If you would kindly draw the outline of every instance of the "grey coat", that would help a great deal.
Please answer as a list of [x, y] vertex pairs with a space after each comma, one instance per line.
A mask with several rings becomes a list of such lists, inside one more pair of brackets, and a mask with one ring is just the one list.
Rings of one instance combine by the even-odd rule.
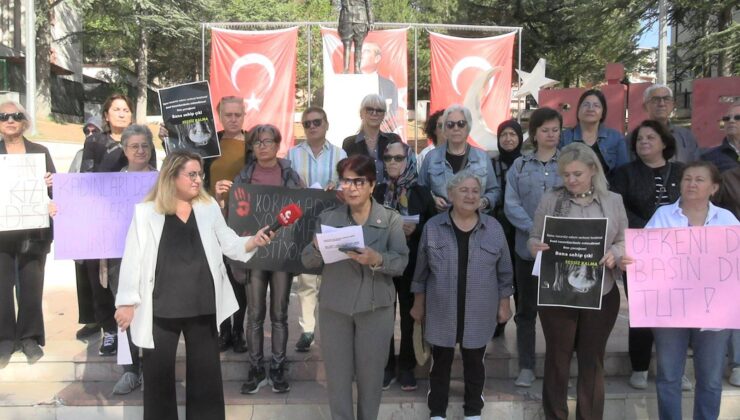
[[[462, 347], [472, 349], [485, 347], [496, 329], [499, 299], [513, 295], [513, 269], [507, 242], [501, 225], [492, 217], [482, 214], [470, 238], [466, 286], [466, 296], [464, 330]], [[449, 210], [430, 219], [425, 226], [419, 246], [416, 268], [411, 287], [412, 293], [426, 293], [425, 338], [430, 344], [443, 347], [454, 347], [456, 343], [457, 327], [458, 260], [457, 242], [451, 221]]]
[[[402, 275], [407, 264], [409, 252], [402, 226], [402, 219], [396, 211], [385, 207], [373, 200], [369, 217], [362, 227], [366, 247], [371, 248], [382, 255], [383, 265], [373, 272], [369, 266], [364, 266], [352, 260], [345, 260], [325, 265], [320, 253], [312, 244], [307, 245], [302, 252], [302, 261], [305, 267], [310, 268], [322, 267], [322, 281], [319, 293], [319, 304], [321, 308], [349, 315], [372, 310], [376, 308], [394, 305], [396, 292], [392, 278]], [[318, 223], [334, 227], [347, 227], [355, 224], [351, 218], [347, 204], [326, 210], [320, 214]]]

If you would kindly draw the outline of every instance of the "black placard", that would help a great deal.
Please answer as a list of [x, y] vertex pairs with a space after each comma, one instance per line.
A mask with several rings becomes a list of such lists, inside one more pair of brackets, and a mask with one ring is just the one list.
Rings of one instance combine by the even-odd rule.
[[159, 94], [163, 121], [168, 132], [168, 136], [165, 140], [164, 145], [167, 153], [180, 149], [190, 150], [199, 154], [204, 158], [220, 156], [220, 147], [214, 121], [209, 85], [207, 81], [201, 81], [160, 89]]

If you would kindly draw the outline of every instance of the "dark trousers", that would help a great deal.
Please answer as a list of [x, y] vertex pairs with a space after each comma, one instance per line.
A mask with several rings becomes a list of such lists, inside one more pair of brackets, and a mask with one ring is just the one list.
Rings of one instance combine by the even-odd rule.
[[517, 327], [517, 347], [520, 369], [529, 369], [534, 370], [535, 362], [536, 322], [538, 310], [537, 306], [538, 286], [538, 281], [536, 277], [532, 276], [532, 272], [534, 261], [526, 260], [516, 255], [515, 260], [516, 310], [514, 319]]
[[180, 334], [184, 334], [186, 353], [186, 418], [194, 420], [207, 419], [225, 419], [223, 388], [217, 336], [216, 315], [205, 315], [188, 318], [153, 318], [153, 331], [154, 349], [144, 349], [144, 375], [146, 382], [144, 389], [144, 420], [178, 420], [177, 407], [175, 373], [176, 352]]
[[[629, 327], [628, 340], [628, 348], [632, 370], [635, 371], [648, 371], [652, 356], [653, 338], [652, 328], [637, 328]], [[628, 298], [628, 284], [625, 273], [623, 284], [625, 290], [625, 294]]]
[[115, 332], [117, 327], [114, 317], [115, 311], [115, 301], [111, 290], [103, 287], [100, 283], [100, 277], [99, 273], [100, 267], [100, 260], [85, 260], [84, 264], [87, 269], [87, 274], [92, 294], [95, 322], [102, 327], [104, 331], [111, 332]]
[[[0, 341], [18, 341], [30, 338], [35, 339], [39, 345], [45, 345], [45, 336], [42, 306], [44, 275], [44, 268], [46, 255], [34, 255], [19, 253], [0, 252]], [[18, 312], [16, 317], [14, 294], [14, 289], [16, 290], [18, 305]]]
[[[231, 318], [228, 318], [221, 323], [220, 329], [223, 331], [233, 330], [234, 333], [242, 335], [244, 331], [244, 323], [247, 301], [245, 284], [247, 283], [246, 278], [248, 271], [240, 270], [234, 270], [228, 262], [226, 265], [227, 274], [232, 287], [239, 306], [239, 310], [233, 314]], [[238, 279], [234, 276], [241, 276], [242, 278]]]
[[[398, 364], [399, 370], [413, 370], [416, 365], [416, 361], [413, 346], [413, 331], [414, 321], [410, 314], [410, 310], [413, 305], [414, 297], [410, 290], [411, 279], [403, 277], [394, 277], [393, 280], [397, 292], [400, 317], [400, 326], [401, 338], [398, 359]], [[395, 338], [391, 337], [388, 361], [385, 370], [396, 372], [396, 361], [394, 339]], [[394, 318], [395, 316], [395, 305], [394, 307]]]
[[87, 273], [87, 268], [84, 261], [76, 261], [74, 265], [75, 267], [76, 283], [78, 307], [78, 323], [83, 324], [88, 324], [95, 323], [95, 313], [93, 301], [91, 285]]
[[620, 297], [616, 283], [612, 290], [602, 297], [602, 310], [579, 309], [559, 307], [539, 307], [540, 318], [546, 342], [546, 350], [543, 389], [543, 406], [546, 419], [566, 420], [568, 416], [567, 397], [570, 364], [573, 352], [577, 353], [578, 369], [576, 419], [600, 420], [603, 416], [604, 404], [604, 360], [606, 343], [615, 323], [619, 311]]
[[[455, 348], [432, 346], [432, 361], [429, 380], [428, 406], [430, 410], [430, 417], [439, 416], [445, 418], [448, 404], [451, 367], [454, 359]], [[465, 416], [480, 416], [484, 404], [482, 392], [485, 384], [485, 369], [484, 360], [486, 347], [475, 349], [467, 349], [460, 345], [463, 364], [464, 387], [464, 403], [463, 407]]]
[[252, 270], [246, 287], [247, 293], [247, 327], [246, 334], [251, 366], [261, 366], [264, 356], [263, 348], [264, 336], [264, 322], [266, 314], [268, 284], [270, 291], [270, 310], [272, 353], [271, 367], [276, 368], [281, 366], [285, 363], [288, 334], [288, 312], [289, 298], [292, 281], [292, 277], [289, 273], [258, 270]]

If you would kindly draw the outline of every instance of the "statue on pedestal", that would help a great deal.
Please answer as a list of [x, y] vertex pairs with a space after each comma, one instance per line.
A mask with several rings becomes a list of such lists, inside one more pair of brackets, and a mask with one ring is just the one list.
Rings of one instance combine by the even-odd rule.
[[371, 0], [341, 0], [341, 6], [338, 27], [338, 32], [343, 44], [343, 73], [349, 73], [350, 63], [350, 54], [353, 41], [354, 43], [354, 65], [355, 73], [361, 73], [362, 49], [363, 42], [368, 33], [372, 28], [374, 24], [374, 20], [371, 8]]

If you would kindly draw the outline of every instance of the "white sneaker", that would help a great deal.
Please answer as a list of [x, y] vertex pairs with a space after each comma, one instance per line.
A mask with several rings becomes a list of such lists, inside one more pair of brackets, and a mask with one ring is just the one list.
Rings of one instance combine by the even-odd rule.
[[531, 387], [535, 378], [534, 372], [530, 369], [521, 369], [518, 376], [515, 381], [515, 385], [519, 387]]
[[729, 383], [734, 386], [739, 387], [740, 387], [740, 367], [736, 367], [732, 369], [732, 372], [729, 378]]
[[629, 381], [630, 386], [634, 388], [639, 390], [646, 389], [647, 385], [648, 371], [633, 371]]
[[682, 391], [692, 391], [694, 388], [692, 382], [684, 375], [681, 380], [681, 387]]
[[436, 417], [431, 417], [430, 420], [445, 420], [444, 418], [439, 416], [434, 416]]
[[466, 416], [465, 415], [464, 420], [481, 420], [481, 416]]

